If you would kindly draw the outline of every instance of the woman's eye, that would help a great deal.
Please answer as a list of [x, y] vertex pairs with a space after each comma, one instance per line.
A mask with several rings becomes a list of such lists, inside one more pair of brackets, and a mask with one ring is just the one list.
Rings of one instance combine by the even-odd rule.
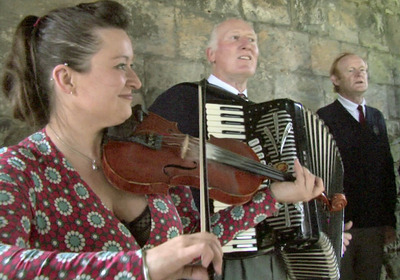
[[234, 40], [238, 40], [240, 37], [238, 35], [234, 35], [232, 37]]
[[118, 69], [122, 70], [126, 70], [127, 64], [121, 63], [122, 64], [118, 64], [117, 67]]

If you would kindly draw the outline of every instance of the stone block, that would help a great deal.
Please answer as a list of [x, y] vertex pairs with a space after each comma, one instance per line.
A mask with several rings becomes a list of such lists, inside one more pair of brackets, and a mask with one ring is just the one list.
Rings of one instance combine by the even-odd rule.
[[368, 57], [368, 67], [369, 77], [370, 81], [374, 83], [387, 84], [394, 84], [394, 67], [396, 67], [393, 62], [392, 56], [387, 53], [371, 51]]
[[177, 40], [176, 44], [178, 55], [182, 56], [183, 58], [200, 60], [206, 60], [206, 55], [205, 50], [207, 46], [209, 40], [209, 36], [214, 25], [214, 23], [209, 19], [192, 14], [188, 15], [184, 14], [180, 11], [177, 16]]
[[295, 74], [291, 73], [292, 74], [284, 74], [278, 75], [275, 81], [275, 98], [288, 98], [301, 103], [307, 108], [315, 112], [316, 110], [324, 105], [324, 92], [323, 88], [319, 86], [318, 82], [318, 78], [311, 77], [304, 75]]
[[242, 3], [243, 12], [246, 19], [253, 21], [283, 25], [289, 25], [291, 21], [288, 8], [288, 0], [274, 0], [270, 1], [258, 0], [243, 0]]
[[169, 60], [154, 58], [148, 60], [146, 64], [144, 81], [146, 81], [146, 102], [149, 106], [154, 101], [157, 96], [175, 84], [183, 82], [197, 81], [206, 76], [206, 71], [204, 66], [202, 63], [191, 61], [181, 61], [173, 59]]
[[338, 56], [340, 52], [340, 43], [336, 41], [317, 37], [311, 38], [311, 64], [312, 72], [315, 74], [329, 76], [330, 68], [332, 63], [336, 56]]
[[176, 53], [176, 43], [177, 38], [175, 30], [175, 19], [174, 14], [175, 8], [169, 5], [155, 1], [137, 0], [139, 1], [126, 1], [126, 6], [130, 8], [132, 12], [132, 25], [129, 32], [133, 39], [134, 47], [138, 53], [145, 53], [149, 55], [161, 55], [167, 57], [174, 57]]
[[359, 40], [357, 30], [358, 28], [356, 20], [354, 16], [355, 7], [349, 3], [342, 1], [340, 5], [328, 5], [327, 18], [329, 26], [329, 35], [330, 39], [358, 44]]
[[304, 33], [291, 31], [283, 27], [275, 27], [268, 25], [260, 25], [258, 31], [259, 38], [258, 36], [260, 56], [259, 60], [266, 64], [270, 71], [289, 72], [299, 70], [308, 70], [311, 68], [310, 53], [309, 36]]

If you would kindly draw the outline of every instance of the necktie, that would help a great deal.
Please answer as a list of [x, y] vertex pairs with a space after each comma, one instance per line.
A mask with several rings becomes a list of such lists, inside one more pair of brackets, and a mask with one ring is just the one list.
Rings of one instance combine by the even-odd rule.
[[359, 121], [361, 125], [364, 125], [365, 123], [365, 117], [363, 112], [363, 108], [362, 105], [359, 105], [357, 108], [359, 112]]
[[238, 93], [238, 96], [245, 100], [249, 100], [248, 99], [246, 95], [242, 93]]

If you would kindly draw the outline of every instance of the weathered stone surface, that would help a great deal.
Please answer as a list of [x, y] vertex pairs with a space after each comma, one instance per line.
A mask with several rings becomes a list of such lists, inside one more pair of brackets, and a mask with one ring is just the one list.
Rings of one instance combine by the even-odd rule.
[[209, 34], [213, 27], [215, 23], [208, 19], [200, 17], [194, 14], [188, 15], [181, 11], [179, 11], [177, 15], [177, 41], [176, 43], [178, 51], [178, 54], [187, 59], [205, 60], [206, 57], [205, 52], [205, 47], [207, 46], [209, 39]]
[[290, 25], [289, 7], [288, 5], [289, 1], [285, 0], [272, 0], [268, 1], [260, 0], [243, 0], [243, 13], [246, 19], [252, 21], [256, 21], [275, 24], [282, 25]]
[[306, 33], [295, 32], [287, 30], [283, 30], [277, 27], [263, 25], [257, 29], [259, 29], [259, 45], [260, 55], [259, 60], [267, 65], [267, 66], [270, 71], [289, 72], [296, 71], [302, 69], [310, 69], [311, 62], [310, 61], [310, 54], [309, 37]]
[[328, 6], [327, 17], [329, 25], [329, 37], [332, 39], [358, 44], [359, 41], [358, 36], [358, 30], [359, 26], [357, 26], [356, 18], [354, 16], [354, 12], [357, 8], [350, 2], [344, 1], [340, 1], [340, 5], [335, 5], [331, 2]]
[[390, 55], [383, 53], [372, 51], [371, 52], [368, 57], [369, 79], [371, 83], [390, 84], [394, 84], [394, 67], [395, 67], [393, 58]]
[[125, 5], [131, 8], [132, 18], [133, 23], [129, 33], [134, 39], [135, 52], [156, 55], [161, 55], [167, 57], [174, 57], [176, 53], [176, 44], [177, 36], [175, 30], [175, 16], [174, 18], [175, 7], [168, 4], [157, 1], [152, 1], [141, 0], [137, 1], [125, 1]]
[[324, 105], [324, 101], [323, 90], [317, 81], [320, 78], [311, 78], [307, 75], [297, 75], [290, 73], [283, 73], [285, 74], [278, 75], [275, 81], [275, 98], [288, 98], [294, 100], [303, 104], [307, 108], [315, 111]]
[[387, 91], [391, 90], [385, 85], [371, 84], [369, 87], [368, 91], [365, 93], [365, 97], [368, 105], [377, 108], [381, 109], [380, 110], [383, 114], [386, 120], [387, 119], [388, 119], [389, 114], [388, 99], [389, 92]]
[[318, 37], [313, 37], [311, 40], [311, 64], [313, 73], [321, 75], [329, 76], [330, 67], [332, 63], [332, 57], [338, 56], [336, 55], [341, 52], [340, 49], [341, 46], [340, 43], [334, 40], [326, 39], [324, 38], [322, 39]]
[[291, 1], [291, 16], [292, 26], [296, 26], [300, 30], [312, 34], [317, 34], [320, 36], [326, 36], [328, 31], [328, 24], [326, 8], [326, 4], [321, 1], [299, 0], [301, 1]]
[[[390, 10], [386, 10], [387, 16], [387, 29], [384, 35], [386, 36], [388, 44], [388, 46], [391, 52], [399, 54], [400, 52], [400, 28], [399, 30], [400, 22], [400, 3], [397, 8], [397, 9]], [[394, 13], [395, 10], [398, 13]]]
[[255, 76], [250, 79], [248, 83], [248, 94], [250, 99], [257, 103], [268, 101], [275, 98], [274, 93], [275, 90], [274, 85], [275, 75], [270, 72], [267, 65], [261, 61], [258, 66], [258, 70], [255, 75]]
[[146, 87], [146, 103], [151, 104], [157, 96], [163, 92], [163, 91], [177, 83], [188, 81], [197, 81], [206, 76], [204, 73], [205, 69], [202, 63], [190, 61], [176, 60], [169, 60], [154, 58], [146, 62], [145, 73], [145, 81], [148, 85]]

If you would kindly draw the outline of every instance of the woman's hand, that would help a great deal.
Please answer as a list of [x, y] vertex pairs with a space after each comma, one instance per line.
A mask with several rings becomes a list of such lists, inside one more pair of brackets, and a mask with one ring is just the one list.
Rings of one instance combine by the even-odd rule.
[[153, 280], [192, 279], [208, 279], [207, 267], [212, 263], [216, 273], [222, 275], [222, 260], [223, 254], [221, 244], [215, 235], [205, 232], [187, 235], [182, 235], [174, 238], [156, 247], [146, 251], [146, 259], [149, 271], [150, 277]]
[[273, 196], [278, 202], [285, 203], [294, 203], [302, 201], [305, 202], [310, 200], [316, 197], [321, 194], [324, 190], [323, 182], [321, 178], [317, 177], [299, 163], [298, 158], [294, 162], [294, 168], [296, 180], [293, 182], [274, 182], [271, 186], [271, 191]]

